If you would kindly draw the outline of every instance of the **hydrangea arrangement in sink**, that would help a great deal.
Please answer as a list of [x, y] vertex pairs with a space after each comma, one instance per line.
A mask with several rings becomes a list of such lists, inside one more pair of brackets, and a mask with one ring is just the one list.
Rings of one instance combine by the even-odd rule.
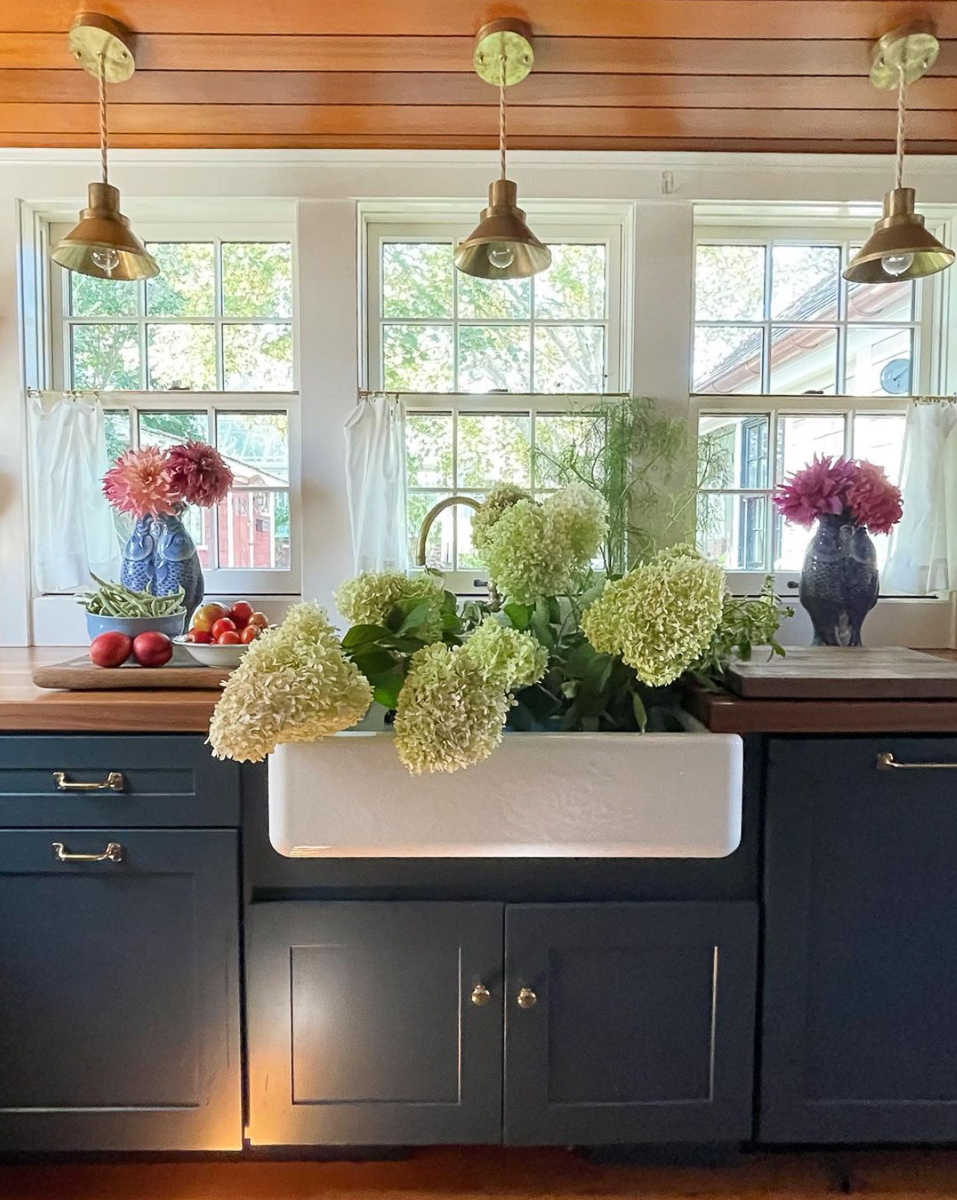
[[[284, 854], [344, 856], [569, 855], [718, 856], [732, 852], [740, 836], [741, 744], [737, 736], [690, 733], [679, 703], [680, 685], [691, 677], [706, 685], [719, 678], [729, 658], [773, 641], [783, 612], [769, 587], [751, 602], [728, 596], [722, 569], [683, 544], [660, 551], [618, 578], [598, 579], [590, 568], [606, 530], [602, 498], [586, 486], [574, 483], [539, 502], [509, 484], [494, 488], [473, 521], [473, 542], [488, 564], [495, 600], [459, 606], [438, 574], [366, 573], [342, 585], [335, 602], [352, 624], [341, 639], [322, 608], [303, 603], [255, 643], [227, 683], [210, 726], [214, 754], [254, 762], [270, 756], [270, 827], [273, 844]], [[390, 732], [354, 730], [376, 700], [389, 715]]]

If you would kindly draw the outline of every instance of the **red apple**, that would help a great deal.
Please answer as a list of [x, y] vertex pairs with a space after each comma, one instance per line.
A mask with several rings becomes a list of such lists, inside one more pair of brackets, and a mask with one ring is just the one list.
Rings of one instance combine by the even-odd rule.
[[108, 668], [116, 668], [122, 666], [126, 662], [134, 648], [133, 639], [121, 632], [114, 631], [103, 633], [97, 636], [90, 645], [89, 656], [95, 666]]
[[173, 654], [173, 645], [171, 639], [165, 634], [158, 631], [148, 631], [138, 635], [133, 642], [133, 652], [138, 663], [144, 667], [158, 667], [163, 665], [171, 659]]

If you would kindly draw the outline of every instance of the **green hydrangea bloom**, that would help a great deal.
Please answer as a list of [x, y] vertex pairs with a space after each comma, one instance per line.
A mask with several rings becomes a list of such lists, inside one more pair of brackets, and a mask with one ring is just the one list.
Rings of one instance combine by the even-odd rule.
[[465, 642], [468, 656], [489, 682], [495, 683], [505, 690], [528, 686], [542, 678], [548, 662], [548, 650], [529, 634], [503, 625], [489, 615]]
[[435, 615], [433, 619], [417, 627], [415, 634], [425, 640], [438, 640], [441, 636], [441, 608], [443, 585], [440, 578], [427, 572], [411, 577], [396, 569], [377, 572], [364, 572], [341, 585], [334, 597], [339, 610], [353, 624], [381, 625], [399, 601], [419, 599], [434, 601]]
[[503, 726], [511, 701], [501, 686], [489, 680], [463, 647], [450, 647], [442, 643], [435, 643], [416, 652], [399, 696], [394, 725], [396, 750], [401, 761], [411, 773], [450, 772], [471, 766], [488, 757], [501, 740]]
[[281, 625], [265, 631], [249, 648], [229, 678], [212, 716], [208, 741], [216, 757], [252, 762], [261, 761], [281, 743], [314, 741], [354, 725], [367, 712], [373, 696], [370, 684], [346, 656], [324, 609], [311, 603], [294, 605]]
[[724, 597], [724, 574], [720, 566], [682, 547], [674, 547], [655, 556], [617, 580], [608, 582], [599, 597], [582, 616], [582, 629], [596, 651], [618, 655], [635, 669], [640, 680], [655, 687], [673, 683], [709, 646], [722, 620]]
[[600, 495], [583, 484], [573, 484], [550, 495], [541, 503], [526, 499], [519, 500], [504, 511], [487, 534], [484, 556], [492, 579], [501, 594], [520, 603], [533, 603], [538, 597], [565, 594], [573, 588], [575, 574], [586, 568], [597, 553], [606, 530], [605, 503]]

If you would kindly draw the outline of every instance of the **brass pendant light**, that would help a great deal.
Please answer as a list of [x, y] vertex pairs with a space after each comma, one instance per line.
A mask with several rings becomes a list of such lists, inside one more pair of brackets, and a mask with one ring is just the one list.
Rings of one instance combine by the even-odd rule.
[[506, 177], [506, 88], [524, 79], [533, 67], [533, 54], [530, 28], [519, 20], [503, 19], [486, 24], [478, 34], [474, 59], [475, 70], [482, 79], [499, 87], [499, 135], [500, 177], [489, 186], [489, 206], [482, 211], [479, 224], [455, 251], [454, 262], [457, 269], [474, 277], [493, 280], [526, 278], [545, 270], [551, 263], [551, 251], [537, 239], [526, 224], [524, 211], [517, 205], [517, 186]]
[[131, 280], [151, 278], [160, 273], [158, 264], [132, 232], [129, 221], [119, 210], [119, 191], [108, 182], [108, 145], [106, 111], [106, 83], [125, 82], [135, 71], [131, 34], [118, 22], [100, 14], [80, 13], [75, 20], [69, 34], [71, 51], [82, 67], [98, 79], [100, 152], [103, 181], [88, 185], [88, 206], [81, 211], [78, 225], [60, 241], [52, 252], [52, 260], [65, 269], [102, 279]]
[[884, 196], [882, 218], [875, 224], [874, 231], [842, 274], [850, 282], [870, 284], [911, 280], [931, 275], [952, 265], [956, 256], [926, 229], [923, 216], [915, 212], [915, 190], [902, 185], [905, 140], [906, 86], [926, 73], [936, 60], [940, 45], [927, 23], [915, 23], [886, 34], [875, 47], [870, 77], [874, 86], [886, 90], [896, 87], [898, 91], [898, 113], [896, 143], [896, 187]]

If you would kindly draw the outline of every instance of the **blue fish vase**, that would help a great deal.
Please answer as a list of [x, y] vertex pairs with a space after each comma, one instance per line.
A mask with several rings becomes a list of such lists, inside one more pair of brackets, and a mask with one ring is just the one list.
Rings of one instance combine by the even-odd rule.
[[862, 646], [861, 631], [864, 619], [877, 602], [879, 590], [879, 576], [874, 545], [865, 528], [845, 514], [824, 514], [819, 519], [819, 526], [807, 549], [800, 581], [799, 600], [810, 616], [814, 632], [813, 645], [838, 646]]
[[120, 579], [124, 586], [139, 591], [150, 588], [156, 596], [170, 595], [182, 587], [185, 593], [186, 625], [205, 595], [202, 568], [194, 542], [182, 522], [181, 515], [185, 509], [182, 505], [175, 514], [148, 515], [138, 518], [123, 551]]

